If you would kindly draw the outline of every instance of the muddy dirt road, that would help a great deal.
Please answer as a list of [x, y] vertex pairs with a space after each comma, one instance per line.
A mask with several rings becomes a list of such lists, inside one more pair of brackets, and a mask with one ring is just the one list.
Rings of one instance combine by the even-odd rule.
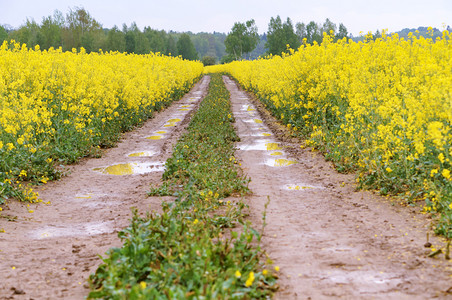
[[[240, 90], [232, 80], [224, 78], [230, 92], [237, 130], [242, 142], [237, 143], [236, 155], [251, 181], [249, 186], [253, 193], [245, 198], [250, 207], [251, 221], [259, 228], [267, 197], [271, 200], [267, 210], [267, 224], [262, 244], [279, 269], [281, 290], [275, 295], [275, 299], [443, 299], [452, 298], [452, 265], [441, 257], [431, 259], [425, 256], [432, 251], [424, 246], [430, 222], [426, 217], [415, 212], [416, 208], [404, 208], [370, 192], [356, 191], [352, 176], [339, 174], [320, 156], [308, 150], [300, 150], [299, 144], [284, 137], [284, 132], [247, 93]], [[0, 299], [82, 299], [87, 296], [86, 279], [97, 267], [101, 261], [98, 256], [113, 246], [121, 246], [116, 232], [129, 225], [130, 207], [137, 207], [140, 211], [159, 210], [162, 197], [146, 197], [150, 183], [160, 183], [164, 161], [171, 155], [172, 146], [184, 130], [190, 116], [206, 93], [209, 80], [206, 76], [190, 93], [135, 131], [125, 134], [118, 147], [106, 151], [101, 159], [87, 159], [70, 168], [70, 175], [57, 182], [51, 182], [39, 190], [42, 200], [51, 204], [27, 205], [13, 202], [3, 211], [0, 226], [6, 232], [0, 234]], [[444, 242], [437, 238], [430, 238], [433, 246], [442, 246]]]
[[[195, 110], [208, 90], [209, 77], [205, 77], [186, 95], [181, 99], [136, 130], [125, 134], [116, 148], [107, 150], [101, 159], [87, 159], [76, 165], [70, 167], [70, 175], [57, 182], [50, 182], [38, 191], [44, 203], [50, 201], [50, 204], [27, 205], [13, 202], [1, 213], [4, 217], [0, 219], [0, 228], [4, 228], [5, 232], [0, 234], [0, 299], [84, 299], [87, 295], [86, 280], [101, 262], [98, 255], [103, 254], [111, 247], [121, 245], [116, 233], [130, 224], [131, 207], [137, 207], [140, 211], [159, 210], [162, 198], [147, 197], [146, 192], [149, 188], [149, 184], [160, 182], [165, 160], [170, 157], [173, 145], [178, 139], [189, 121], [188, 115]], [[18, 217], [16, 221], [8, 221], [5, 216]]]
[[[353, 176], [338, 174], [323, 157], [307, 150], [302, 150], [299, 143], [281, 142], [282, 132], [269, 115], [259, 111], [259, 105], [245, 92], [241, 91], [231, 79], [223, 77], [230, 92], [236, 128], [241, 139], [236, 154], [245, 172], [252, 179], [249, 186], [253, 194], [245, 201], [249, 204], [253, 225], [261, 222], [264, 206], [270, 196], [263, 246], [280, 270], [280, 281], [281, 289], [276, 295], [276, 299], [411, 299], [452, 298], [452, 264], [444, 260], [444, 256], [440, 259], [427, 258], [425, 253], [431, 253], [431, 249], [424, 247], [430, 221], [412, 209], [392, 206], [391, 201], [368, 192], [356, 191], [353, 182]], [[439, 239], [431, 239], [433, 244], [444, 244]]]

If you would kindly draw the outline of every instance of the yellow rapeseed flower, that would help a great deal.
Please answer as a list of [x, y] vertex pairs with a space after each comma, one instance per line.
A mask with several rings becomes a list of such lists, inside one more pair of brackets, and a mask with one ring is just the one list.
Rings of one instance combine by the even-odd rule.
[[251, 271], [249, 274], [249, 275], [245, 283], [246, 288], [247, 287], [250, 287], [253, 283], [255, 279], [254, 272]]

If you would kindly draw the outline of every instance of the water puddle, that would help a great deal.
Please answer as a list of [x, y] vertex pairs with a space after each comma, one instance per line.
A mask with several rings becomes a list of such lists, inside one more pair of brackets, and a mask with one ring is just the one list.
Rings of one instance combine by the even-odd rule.
[[157, 172], [164, 171], [164, 164], [160, 162], [146, 163], [142, 163], [135, 162], [131, 163], [126, 163], [113, 165], [106, 167], [94, 168], [93, 170], [104, 174], [111, 175], [127, 175], [140, 174], [144, 174], [152, 172]]
[[162, 139], [163, 136], [159, 135], [155, 135], [151, 136], [145, 138], [147, 139], [154, 140], [158, 140]]
[[182, 120], [178, 118], [174, 118], [167, 121], [169, 123], [174, 123], [179, 122]]
[[311, 189], [315, 188], [315, 187], [307, 185], [289, 184], [287, 185], [285, 185], [284, 188], [288, 190], [304, 190]]
[[246, 111], [250, 112], [255, 111], [255, 108], [254, 107], [250, 105], [249, 105], [246, 104], [242, 105], [241, 109], [242, 111]]
[[239, 146], [238, 147], [239, 150], [254, 150], [271, 151], [280, 150], [282, 149], [279, 144], [280, 143], [270, 142], [268, 140], [264, 140], [253, 144], [243, 144]]
[[87, 194], [74, 197], [77, 199], [91, 199], [94, 194], [89, 193]]
[[356, 283], [359, 285], [368, 284], [374, 285], [373, 288], [377, 290], [379, 289], [378, 285], [373, 284], [390, 284], [394, 286], [401, 283], [403, 279], [397, 278], [397, 274], [390, 274], [381, 272], [377, 273], [373, 271], [357, 271], [351, 272], [347, 270], [343, 270], [337, 269], [328, 273], [333, 273], [327, 275], [325, 279], [333, 281], [335, 283], [341, 284]]
[[112, 221], [108, 222], [93, 222], [82, 224], [58, 225], [51, 226], [51, 225], [46, 226], [40, 229], [34, 230], [31, 234], [32, 238], [41, 239], [59, 237], [79, 236], [90, 235], [95, 235], [105, 233], [110, 233], [115, 230]]
[[177, 118], [172, 119], [168, 120], [166, 124], [165, 123], [164, 127], [172, 127], [176, 126], [176, 123], [181, 121], [181, 119]]
[[270, 159], [266, 161], [265, 164], [272, 167], [278, 167], [289, 166], [297, 163], [296, 161], [292, 161], [287, 159]]
[[279, 150], [283, 149], [279, 146], [279, 143], [266, 143], [265, 146], [266, 146], [266, 150], [269, 151]]
[[126, 156], [130, 157], [148, 157], [152, 156], [156, 154], [156, 152], [150, 151], [144, 151], [140, 152], [137, 152], [131, 153]]

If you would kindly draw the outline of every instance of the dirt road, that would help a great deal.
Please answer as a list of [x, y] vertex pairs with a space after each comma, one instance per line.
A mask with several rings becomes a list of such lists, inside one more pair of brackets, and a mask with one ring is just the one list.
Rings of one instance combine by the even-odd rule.
[[[188, 114], [195, 110], [207, 91], [209, 78], [205, 77], [186, 95], [181, 99], [136, 130], [125, 134], [116, 148], [107, 150], [101, 159], [87, 159], [71, 167], [70, 174], [59, 181], [49, 183], [38, 191], [44, 203], [50, 201], [51, 204], [24, 205], [13, 201], [2, 213], [0, 220], [0, 228], [4, 228], [5, 233], [0, 233], [0, 299], [82, 299], [87, 296], [86, 280], [101, 262], [98, 256], [104, 254], [110, 247], [122, 245], [116, 233], [130, 224], [131, 207], [137, 207], [140, 211], [159, 210], [162, 198], [146, 197], [146, 191], [150, 189], [148, 184], [161, 182], [164, 161], [171, 156], [172, 147], [189, 121]], [[8, 216], [12, 218], [17, 217], [16, 221], [7, 221]]]
[[[247, 197], [253, 225], [260, 223], [268, 195], [271, 200], [267, 210], [267, 218], [263, 246], [280, 270], [280, 284], [282, 288], [276, 295], [276, 299], [409, 299], [452, 298], [452, 264], [441, 258], [434, 259], [425, 257], [432, 249], [424, 247], [430, 222], [426, 217], [416, 212], [416, 208], [403, 208], [385, 198], [366, 192], [355, 190], [353, 176], [338, 174], [324, 158], [308, 150], [302, 150], [297, 142], [281, 142], [284, 132], [268, 114], [258, 112], [263, 109], [245, 92], [241, 91], [231, 79], [223, 77], [230, 92], [237, 131], [241, 139], [236, 154], [245, 172], [251, 179], [250, 188], [254, 195]], [[437, 239], [430, 239], [434, 245], [445, 244]]]
[[[356, 191], [352, 175], [339, 174], [319, 155], [308, 150], [302, 150], [297, 142], [284, 137], [285, 131], [246, 93], [240, 90], [232, 80], [224, 78], [229, 90], [238, 133], [241, 139], [236, 154], [251, 182], [249, 186], [253, 193], [244, 200], [249, 204], [252, 222], [259, 228], [267, 197], [271, 200], [267, 210], [267, 224], [262, 244], [279, 270], [281, 290], [276, 294], [275, 299], [409, 299], [452, 298], [452, 265], [441, 257], [427, 258], [432, 249], [424, 247], [430, 221], [415, 208], [405, 208], [392, 201], [368, 192]], [[39, 189], [42, 200], [51, 204], [27, 205], [13, 202], [3, 211], [0, 226], [6, 232], [0, 234], [0, 299], [82, 299], [87, 295], [86, 280], [101, 262], [98, 256], [113, 246], [121, 246], [116, 233], [129, 224], [130, 208], [137, 207], [140, 211], [159, 210], [163, 198], [145, 196], [150, 184], [160, 182], [165, 160], [171, 155], [172, 146], [180, 136], [189, 120], [190, 113], [195, 110], [207, 90], [209, 80], [206, 76], [190, 93], [135, 131], [125, 134], [118, 147], [106, 151], [101, 159], [87, 159], [70, 168], [70, 175], [57, 182], [52, 182]], [[430, 238], [434, 247], [442, 246], [444, 242], [437, 238]]]

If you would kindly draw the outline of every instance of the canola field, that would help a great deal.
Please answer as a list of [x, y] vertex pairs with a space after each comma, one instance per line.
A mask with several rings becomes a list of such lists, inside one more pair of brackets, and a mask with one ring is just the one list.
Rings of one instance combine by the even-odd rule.
[[319, 149], [342, 172], [354, 171], [358, 173], [357, 181], [361, 186], [379, 190], [383, 194], [397, 194], [406, 204], [421, 203], [425, 212], [432, 212], [437, 216], [436, 231], [452, 238], [452, 48], [451, 33], [444, 31], [442, 37], [435, 40], [411, 35], [406, 39], [387, 35], [375, 40], [369, 35], [363, 43], [344, 39], [335, 43], [326, 35], [321, 45], [303, 45], [296, 51], [291, 50], [287, 55], [268, 57], [253, 61], [239, 61], [224, 65], [208, 67], [205, 72], [226, 72], [233, 76], [243, 88], [255, 94], [288, 128], [306, 138], [306, 145]]
[[13, 41], [3, 43], [0, 48], [0, 205], [11, 196], [22, 200], [37, 201], [37, 195], [23, 185], [23, 181], [39, 183], [45, 183], [60, 176], [59, 165], [75, 162], [82, 157], [89, 155], [95, 156], [99, 154], [99, 148], [115, 145], [122, 132], [129, 130], [151, 117], [153, 112], [165, 108], [173, 99], [178, 99], [189, 90], [202, 74], [203, 66], [200, 62], [186, 61], [180, 58], [168, 57], [159, 54], [137, 55], [113, 52], [87, 54], [83, 51], [63, 52], [59, 48], [41, 52], [38, 46], [33, 50]]

